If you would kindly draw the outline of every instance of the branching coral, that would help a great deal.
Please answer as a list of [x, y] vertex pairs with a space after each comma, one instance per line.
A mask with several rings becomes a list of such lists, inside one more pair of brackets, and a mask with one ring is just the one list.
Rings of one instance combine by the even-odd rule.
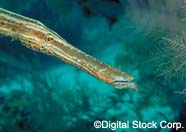
[[186, 76], [186, 39], [185, 33], [180, 34], [182, 35], [178, 35], [171, 37], [165, 37], [161, 38], [165, 41], [160, 47], [156, 49], [156, 53], [152, 56], [157, 56], [153, 58], [160, 63], [159, 64], [156, 71], [155, 70], [156, 75], [161, 76], [165, 76], [168, 80], [174, 77], [176, 77], [180, 79], [184, 79]]

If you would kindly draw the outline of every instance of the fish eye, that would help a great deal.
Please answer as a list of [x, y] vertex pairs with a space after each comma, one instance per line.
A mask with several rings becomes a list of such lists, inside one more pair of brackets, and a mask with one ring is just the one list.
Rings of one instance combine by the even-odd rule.
[[50, 43], [54, 41], [54, 39], [52, 35], [46, 35], [45, 38], [45, 42], [46, 42]]

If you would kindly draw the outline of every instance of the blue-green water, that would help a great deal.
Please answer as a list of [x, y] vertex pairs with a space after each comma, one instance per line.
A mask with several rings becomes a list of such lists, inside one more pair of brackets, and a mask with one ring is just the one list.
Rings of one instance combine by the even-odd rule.
[[[84, 72], [53, 57], [38, 53], [24, 47], [19, 42], [3, 36], [0, 39], [0, 132], [105, 132], [109, 131], [126, 132], [164, 132], [175, 131], [176, 128], [160, 128], [163, 127], [169, 127], [173, 122], [180, 123], [186, 128], [185, 88], [186, 68], [185, 17], [185, 5], [184, 0], [45, 0], [41, 1], [37, 0], [19, 0], [15, 1], [11, 0], [0, 0], [0, 7], [40, 21], [59, 34], [73, 45], [87, 53], [99, 59], [104, 62], [133, 75], [138, 85], [138, 91], [127, 89], [118, 90], [112, 87]], [[157, 128], [133, 128], [132, 121], [139, 121], [148, 123], [155, 122]], [[128, 121], [130, 125], [128, 128], [119, 128], [115, 130], [115, 125], [120, 121], [124, 123]], [[103, 121], [106, 128], [95, 128], [95, 121]], [[163, 122], [163, 126], [159, 126], [163, 121], [171, 122], [167, 125]], [[184, 127], [178, 131], [186, 131]], [[109, 127], [109, 120], [112, 125]]]

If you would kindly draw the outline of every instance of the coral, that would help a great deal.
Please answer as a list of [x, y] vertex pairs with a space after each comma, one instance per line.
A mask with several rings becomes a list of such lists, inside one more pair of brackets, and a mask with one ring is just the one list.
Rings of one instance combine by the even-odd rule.
[[162, 58], [162, 63], [160, 63], [156, 72], [161, 76], [162, 75], [168, 77], [166, 78], [176, 77], [180, 79], [185, 79], [186, 69], [186, 38], [185, 33], [180, 34], [182, 35], [177, 35], [173, 37], [163, 37], [163, 38], [166, 42], [166, 44], [164, 44], [164, 48], [161, 48], [164, 50], [158, 50], [157, 54]]
[[0, 118], [1, 116], [0, 123], [0, 131], [19, 131], [28, 130], [31, 132], [35, 131], [34, 130], [31, 125], [30, 122], [32, 117], [29, 116], [29, 112], [31, 112], [27, 108], [28, 99], [26, 93], [25, 93], [22, 91], [14, 91], [7, 95], [8, 94], [5, 94], [1, 93], [0, 98]]

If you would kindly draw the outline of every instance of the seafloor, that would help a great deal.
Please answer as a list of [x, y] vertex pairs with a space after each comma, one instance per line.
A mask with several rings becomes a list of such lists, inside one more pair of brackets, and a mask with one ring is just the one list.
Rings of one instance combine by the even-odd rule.
[[[113, 122], [118, 121], [132, 121], [136, 120], [144, 122], [149, 122], [154, 121], [158, 123], [164, 120], [168, 122], [181, 122], [182, 126], [186, 128], [186, 110], [185, 106], [186, 86], [186, 41], [185, 37], [186, 11], [186, 3], [182, 0], [0, 0], [0, 7], [14, 12], [40, 21], [59, 34], [73, 45], [87, 53], [121, 70], [133, 75], [138, 85], [138, 91], [128, 89], [118, 90], [82, 71], [53, 57], [33, 51], [22, 46], [20, 42], [4, 36], [0, 36], [0, 132], [102, 132], [113, 131], [109, 128], [101, 129], [94, 128], [94, 120], [105, 120]], [[169, 128], [163, 129], [159, 127], [155, 129], [134, 129], [131, 127], [127, 129], [116, 129], [117, 132], [167, 132], [176, 130]], [[179, 131], [186, 131], [183, 127]]]

